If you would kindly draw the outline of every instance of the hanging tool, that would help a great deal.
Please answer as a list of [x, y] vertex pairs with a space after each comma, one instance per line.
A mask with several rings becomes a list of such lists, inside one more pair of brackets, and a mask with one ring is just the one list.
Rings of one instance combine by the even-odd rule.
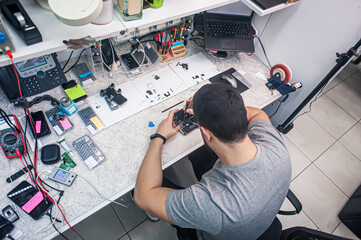
[[268, 83], [266, 83], [266, 85], [270, 90], [274, 90], [275, 89], [281, 93], [283, 95], [287, 94], [294, 91], [302, 86], [303, 85], [299, 82], [295, 83], [292, 82], [292, 77], [293, 77], [291, 69], [287, 65], [283, 64], [276, 64], [271, 68], [270, 73], [270, 78], [268, 79]]

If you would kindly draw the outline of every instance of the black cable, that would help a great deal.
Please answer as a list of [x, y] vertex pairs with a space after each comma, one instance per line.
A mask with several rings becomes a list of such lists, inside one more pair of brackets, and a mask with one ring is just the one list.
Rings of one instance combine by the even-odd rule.
[[270, 116], [269, 115], [270, 120], [278, 111], [283, 102], [285, 102], [288, 98], [289, 94], [286, 94], [284, 98], [282, 100], [278, 100], [276, 101], [280, 102], [275, 112]]
[[309, 110], [304, 112], [301, 114], [295, 117], [292, 121], [292, 123], [299, 117], [307, 113], [310, 113], [312, 110], [312, 104], [318, 99], [320, 94], [326, 86], [328, 84], [324, 85], [317, 95], [315, 96], [314, 100], [310, 102]]
[[51, 101], [51, 104], [54, 105], [59, 105], [59, 101], [50, 95], [42, 95], [44, 96], [40, 96], [35, 98], [31, 101], [29, 103], [29, 108], [36, 104], [37, 104], [43, 101], [44, 100]]
[[[25, 124], [24, 137], [25, 145], [26, 149], [27, 149], [29, 144], [26, 137], [27, 130], [28, 124], [28, 119], [26, 119], [27, 115], [26, 111], [25, 110], [24, 108], [25, 116]], [[26, 156], [27, 156], [31, 166], [35, 173], [35, 171], [34, 166], [32, 160], [31, 162], [31, 158], [29, 154], [29, 153], [28, 149], [26, 152], [26, 155], [24, 155], [24, 160], [27, 166], [28, 165], [29, 165], [27, 161]], [[30, 174], [33, 179], [35, 179], [33, 174], [30, 170]]]
[[254, 35], [259, 41], [261, 45], [263, 51], [266, 59], [268, 63], [270, 68], [272, 68], [272, 65], [269, 60], [266, 52], [262, 42], [260, 38], [256, 35]]
[[10, 128], [14, 130], [12, 131], [19, 131], [19, 130], [15, 124], [11, 121], [8, 114], [0, 108], [0, 113], [2, 117]]
[[44, 96], [40, 96], [35, 98], [31, 101], [27, 104], [29, 104], [29, 108], [36, 104], [40, 103], [41, 102], [44, 100], [51, 101], [51, 104], [54, 105], [58, 105], [60, 104], [59, 101], [50, 95], [42, 95]]
[[[60, 234], [58, 235], [61, 235], [64, 239], [69, 240], [66, 236], [61, 233], [56, 227], [55, 224], [52, 224], [52, 225], [55, 230]], [[52, 207], [50, 210], [49, 217], [51, 222], [51, 224], [53, 220], [52, 213]]]
[[64, 191], [62, 190], [56, 189], [58, 188], [53, 187], [50, 185], [46, 183], [46, 182], [39, 178], [41, 182], [50, 188], [56, 191], [58, 191], [58, 192], [63, 194]]
[[62, 69], [64, 71], [65, 68], [69, 62], [72, 56], [74, 51], [72, 51], [65, 64]]
[[139, 39], [140, 42], [141, 40], [142, 39], [147, 36], [151, 34], [155, 33], [157, 32], [150, 32], [140, 37], [138, 37]]
[[63, 73], [65, 74], [71, 70], [79, 61], [83, 52], [87, 49], [85, 48], [84, 48], [79, 55], [78, 58], [74, 64], [66, 71]]

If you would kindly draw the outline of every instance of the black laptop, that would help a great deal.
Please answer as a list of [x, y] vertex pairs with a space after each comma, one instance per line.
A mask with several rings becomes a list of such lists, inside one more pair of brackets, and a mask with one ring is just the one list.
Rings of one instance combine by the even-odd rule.
[[225, 6], [207, 11], [204, 15], [204, 33], [205, 49], [208, 50], [235, 51], [254, 53], [253, 32], [251, 24], [253, 13], [254, 12], [241, 2], [240, 1]]

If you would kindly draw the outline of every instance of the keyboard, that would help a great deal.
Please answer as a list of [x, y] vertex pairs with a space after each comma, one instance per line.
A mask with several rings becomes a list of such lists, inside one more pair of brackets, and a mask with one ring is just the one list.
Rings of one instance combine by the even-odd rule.
[[106, 158], [104, 155], [88, 135], [85, 135], [75, 140], [72, 144], [73, 146], [81, 157], [89, 169], [92, 169], [100, 164], [106, 160]]
[[206, 25], [206, 27], [207, 35], [212, 37], [221, 38], [240, 38], [246, 40], [251, 40], [253, 36], [252, 35], [252, 31], [251, 26], [249, 22], [235, 21], [231, 21], [211, 20], [207, 20]]

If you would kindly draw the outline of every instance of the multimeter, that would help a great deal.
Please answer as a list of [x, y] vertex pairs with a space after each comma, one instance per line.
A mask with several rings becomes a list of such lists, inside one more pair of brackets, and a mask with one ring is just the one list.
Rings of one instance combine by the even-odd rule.
[[11, 158], [17, 157], [16, 149], [17, 150], [19, 150], [21, 154], [25, 154], [26, 153], [26, 149], [24, 140], [20, 130], [20, 126], [18, 121], [15, 115], [11, 115], [7, 118], [12, 124], [12, 125], [16, 127], [15, 131], [2, 116], [0, 119], [0, 144], [6, 158], [10, 159]]

